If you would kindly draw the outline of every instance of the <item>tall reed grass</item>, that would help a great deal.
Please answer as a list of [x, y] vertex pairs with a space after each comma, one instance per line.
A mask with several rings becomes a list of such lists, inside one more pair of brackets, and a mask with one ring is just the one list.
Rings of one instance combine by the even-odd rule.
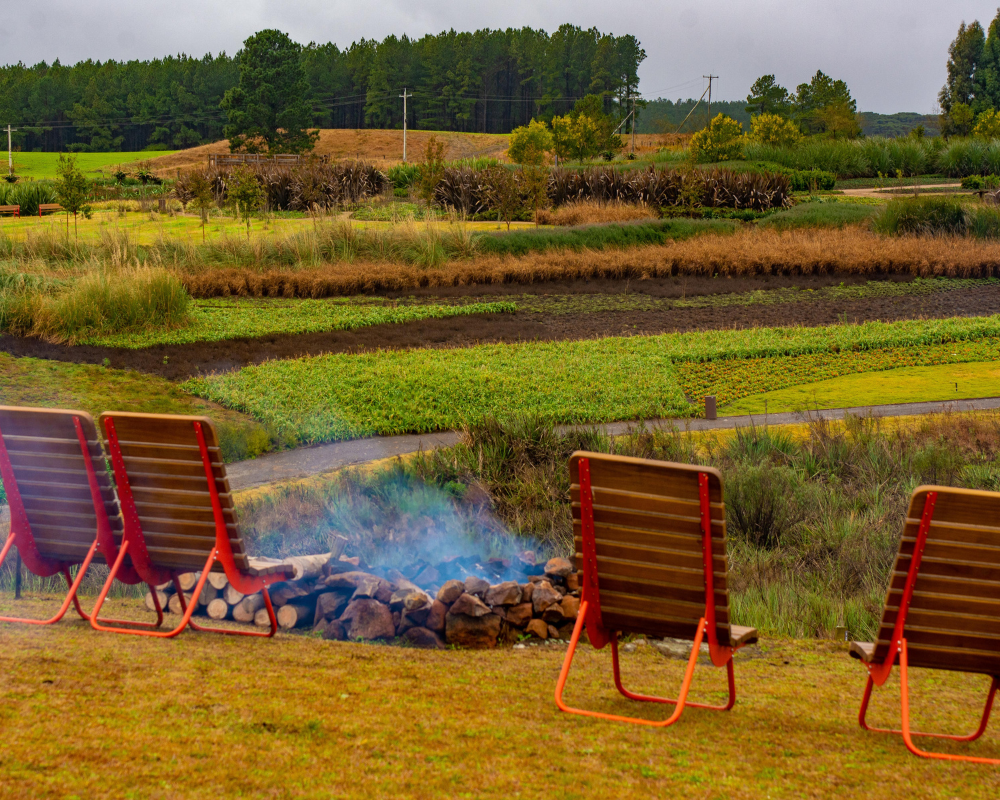
[[74, 342], [87, 336], [148, 330], [152, 328], [175, 327], [187, 321], [191, 298], [176, 275], [162, 268], [135, 266], [120, 270], [100, 269], [52, 292], [46, 292], [42, 287], [22, 285], [16, 288], [0, 290], [0, 330], [23, 336], [36, 336], [54, 342]]

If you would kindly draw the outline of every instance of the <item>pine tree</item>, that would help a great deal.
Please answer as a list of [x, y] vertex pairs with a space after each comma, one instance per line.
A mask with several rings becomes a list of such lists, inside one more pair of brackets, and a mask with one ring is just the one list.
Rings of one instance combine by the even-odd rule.
[[307, 129], [312, 122], [312, 109], [306, 100], [307, 86], [300, 57], [302, 48], [279, 30], [264, 30], [247, 39], [237, 57], [239, 68], [239, 85], [227, 91], [220, 105], [227, 112], [229, 123], [224, 129], [232, 152], [243, 151], [251, 153], [303, 153], [312, 149], [318, 137], [318, 131]]

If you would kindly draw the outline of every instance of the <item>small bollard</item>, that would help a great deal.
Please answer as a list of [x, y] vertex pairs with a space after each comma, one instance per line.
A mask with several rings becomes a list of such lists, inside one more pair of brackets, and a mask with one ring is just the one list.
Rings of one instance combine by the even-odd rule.
[[158, 203], [158, 210], [160, 214], [166, 214], [166, 198], [161, 196]]
[[717, 420], [716, 403], [716, 397], [712, 395], [704, 397], [705, 419], [708, 420]]

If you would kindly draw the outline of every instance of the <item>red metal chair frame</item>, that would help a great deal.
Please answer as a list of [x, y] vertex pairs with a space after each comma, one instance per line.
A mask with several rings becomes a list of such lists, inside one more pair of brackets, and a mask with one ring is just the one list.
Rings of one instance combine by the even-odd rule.
[[[236, 590], [248, 595], [262, 591], [270, 623], [268, 632], [244, 631], [200, 626], [191, 619], [198, 601], [187, 604], [179, 582], [179, 572], [155, 566], [149, 557], [113, 419], [105, 416], [105, 425], [119, 499], [123, 511], [124, 529], [121, 548], [98, 598], [91, 623], [95, 630], [172, 639], [189, 626], [196, 631], [255, 637], [271, 637], [276, 633], [278, 625], [267, 586], [284, 578], [280, 576], [247, 576], [236, 566], [202, 425], [198, 420], [192, 421], [199, 447], [211, 499], [216, 530], [216, 544], [209, 554], [193, 593], [194, 598], [200, 597], [214, 562], [221, 561], [229, 582]], [[156, 585], [172, 580], [180, 600], [182, 612], [181, 622], [171, 631], [150, 631], [123, 629], [100, 624], [96, 617], [128, 551], [136, 570], [149, 583]]]
[[[690, 656], [677, 699], [656, 697], [629, 692], [622, 684], [618, 652], [618, 631], [608, 632], [602, 622], [597, 571], [592, 492], [589, 459], [582, 457], [578, 462], [581, 508], [581, 523], [583, 570], [581, 603], [577, 619], [555, 690], [555, 703], [564, 712], [654, 727], [665, 727], [676, 723], [686, 706], [721, 711], [731, 711], [737, 698], [732, 657], [737, 648], [721, 645], [717, 638], [715, 611], [709, 482], [708, 473], [699, 473], [700, 516], [702, 529], [705, 591], [705, 614], [699, 621]], [[677, 707], [667, 719], [659, 721], [617, 715], [570, 707], [561, 699], [584, 624], [592, 645], [599, 650], [610, 641], [615, 686], [624, 697], [638, 701], [673, 704]], [[729, 698], [725, 705], [720, 706], [689, 702], [687, 698], [702, 642], [707, 636], [710, 656], [714, 666], [727, 666]]]
[[[978, 739], [986, 730], [995, 696], [1000, 686], [1000, 676], [993, 676], [980, 724], [971, 735], [955, 735], [914, 731], [910, 729], [909, 706], [908, 655], [907, 642], [903, 634], [930, 527], [937, 498], [937, 492], [929, 492], [926, 496], [920, 524], [912, 558], [886, 658], [880, 663], [864, 664], [869, 674], [859, 714], [859, 723], [862, 728], [871, 732], [901, 734], [908, 750], [914, 754], [926, 758], [984, 764], [1000, 765], [1000, 759], [994, 759], [926, 751], [917, 747], [912, 737], [918, 736], [938, 738], [961, 742], [969, 742]], [[902, 721], [901, 730], [878, 728], [867, 724], [866, 716], [874, 686], [882, 686], [888, 678], [898, 656], [900, 671], [901, 711]]]
[[[47, 625], [59, 622], [72, 604], [80, 618], [90, 621], [91, 617], [81, 607], [78, 595], [78, 589], [95, 554], [98, 550], [109, 564], [118, 557], [118, 550], [115, 544], [106, 510], [100, 492], [92, 459], [80, 419], [74, 415], [73, 420], [83, 457], [96, 520], [95, 538], [79, 568], [74, 580], [69, 571], [70, 563], [43, 557], [40, 553], [34, 540], [6, 445], [0, 431], [0, 476], [6, 489], [11, 516], [11, 530], [0, 553], [0, 565], [4, 561], [12, 547], [16, 545], [26, 568], [39, 577], [49, 577], [58, 573], [63, 574], [68, 586], [68, 592], [56, 614], [46, 620], [12, 617], [0, 617], [0, 621], [39, 625]], [[109, 622], [149, 627], [156, 627], [162, 624], [163, 614], [154, 589], [153, 593], [157, 622], [153, 623], [124, 620], [103, 620]], [[122, 574], [122, 580], [131, 584], [139, 583], [139, 578], [129, 565]]]

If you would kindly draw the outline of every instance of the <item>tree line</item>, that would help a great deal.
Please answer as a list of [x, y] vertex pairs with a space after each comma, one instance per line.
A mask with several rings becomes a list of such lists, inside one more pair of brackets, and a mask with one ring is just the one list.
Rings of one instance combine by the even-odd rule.
[[[530, 28], [460, 32], [452, 30], [415, 39], [390, 35], [381, 41], [362, 39], [343, 49], [332, 43], [300, 46], [297, 54], [305, 76], [302, 101], [308, 105], [309, 125], [321, 128], [402, 128], [402, 90], [408, 89], [407, 124], [414, 128], [468, 132], [505, 133], [534, 119], [550, 120], [573, 109], [576, 101], [588, 95], [600, 96], [605, 112], [618, 117], [638, 90], [638, 68], [646, 54], [634, 35], [619, 36], [567, 24], [550, 33]], [[148, 61], [83, 61], [69, 67], [59, 62], [0, 66], [0, 124], [16, 126], [15, 141], [22, 150], [67, 151], [103, 151], [184, 148], [222, 138], [228, 115], [220, 106], [225, 94], [239, 84], [239, 57], [222, 54], [198, 58], [182, 54]]]
[[968, 135], [975, 132], [977, 125], [995, 135], [1000, 129], [996, 122], [997, 113], [1000, 109], [1000, 8], [986, 32], [977, 20], [968, 26], [963, 20], [954, 41], [950, 44], [947, 65], [947, 79], [939, 94], [941, 112], [942, 132], [946, 134]]

